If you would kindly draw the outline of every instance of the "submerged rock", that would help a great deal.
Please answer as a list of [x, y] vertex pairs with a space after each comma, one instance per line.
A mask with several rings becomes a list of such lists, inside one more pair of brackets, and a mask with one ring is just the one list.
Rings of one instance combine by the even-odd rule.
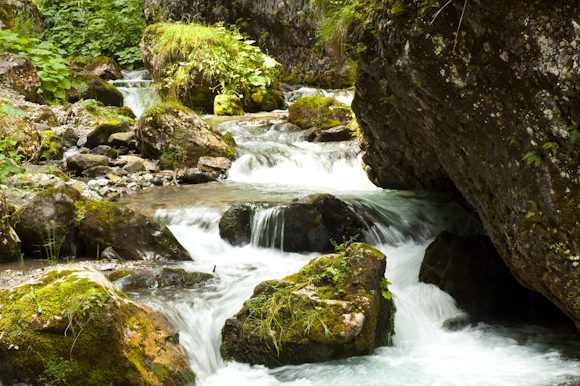
[[162, 169], [176, 169], [184, 167], [196, 167], [201, 156], [223, 157], [232, 158], [234, 153], [225, 142], [210, 130], [208, 125], [191, 110], [185, 107], [175, 104], [163, 104], [162, 106], [154, 107], [147, 109], [136, 125], [135, 129], [137, 142], [140, 153], [145, 157], [160, 160]]
[[386, 257], [379, 251], [365, 244], [358, 243], [352, 245], [342, 254], [329, 255], [316, 258], [298, 272], [281, 280], [266, 281], [257, 286], [252, 297], [245, 302], [241, 311], [227, 320], [222, 331], [222, 344], [220, 350], [224, 358], [254, 364], [261, 364], [271, 367], [312, 362], [321, 362], [354, 356], [371, 354], [376, 347], [388, 344], [393, 328], [394, 306], [387, 289], [385, 277]]
[[308, 96], [300, 99], [290, 106], [288, 118], [288, 122], [295, 124], [304, 130], [312, 127], [316, 127], [322, 129], [326, 129], [347, 124], [351, 118], [350, 115], [352, 112], [349, 106], [330, 97]]
[[122, 291], [132, 291], [149, 288], [155, 288], [178, 287], [189, 288], [205, 282], [215, 277], [211, 274], [200, 272], [189, 272], [179, 268], [173, 268], [165, 267], [163, 268], [125, 270], [112, 272], [108, 276], [109, 280], [114, 283], [117, 288]]
[[85, 243], [87, 247], [87, 253], [91, 256], [97, 256], [98, 251], [101, 251], [108, 247], [112, 247], [124, 260], [146, 260], [155, 259], [178, 260], [191, 260], [191, 256], [181, 245], [167, 227], [161, 225], [147, 217], [115, 203], [105, 202], [92, 202], [84, 206], [79, 212], [79, 236]]
[[177, 334], [164, 317], [149, 307], [136, 304], [119, 291], [101, 274], [93, 270], [64, 268], [50, 271], [43, 276], [13, 289], [0, 291], [1, 312], [0, 329], [3, 333], [0, 342], [0, 356], [13, 373], [0, 375], [2, 382], [11, 382], [16, 378], [31, 384], [59, 384], [66, 378], [66, 385], [110, 385], [117, 386], [168, 385], [185, 386], [194, 383], [195, 375], [189, 368], [183, 348], [179, 345]]

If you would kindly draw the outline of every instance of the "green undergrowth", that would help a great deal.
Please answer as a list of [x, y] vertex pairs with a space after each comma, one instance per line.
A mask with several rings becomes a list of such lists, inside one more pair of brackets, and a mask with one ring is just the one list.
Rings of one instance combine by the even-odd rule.
[[132, 125], [137, 121], [130, 115], [134, 115], [130, 109], [125, 107], [122, 107], [114, 110], [108, 109], [101, 105], [94, 99], [87, 99], [77, 102], [87, 111], [92, 115], [96, 117], [103, 118], [110, 120], [117, 121], [122, 120], [126, 122], [130, 125]]
[[220, 25], [210, 27], [201, 24], [168, 23], [147, 27], [160, 32], [154, 44], [162, 63], [171, 63], [166, 70], [169, 76], [167, 87], [178, 86], [186, 86], [193, 73], [201, 73], [208, 84], [216, 84], [215, 88], [222, 94], [235, 94], [241, 97], [245, 95], [258, 97], [267, 94], [267, 87], [275, 83], [278, 63], [271, 57], [261, 52], [259, 48], [253, 45], [254, 41], [245, 39], [235, 28], [229, 29]]

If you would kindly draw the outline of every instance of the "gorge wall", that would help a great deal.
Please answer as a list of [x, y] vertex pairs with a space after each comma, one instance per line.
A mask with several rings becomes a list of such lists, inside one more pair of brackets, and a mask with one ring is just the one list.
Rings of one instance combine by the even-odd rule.
[[237, 25], [242, 31], [256, 41], [256, 45], [266, 49], [269, 54], [282, 64], [282, 79], [289, 82], [313, 84], [329, 87], [339, 87], [349, 82], [349, 71], [342, 58], [334, 58], [333, 53], [318, 43], [316, 33], [316, 18], [314, 14], [314, 4], [309, 0], [171, 0], [145, 0], [145, 18], [148, 25], [169, 19], [175, 20], [202, 21], [209, 23], [223, 22]]
[[363, 40], [367, 47], [360, 60], [353, 108], [361, 125], [363, 160], [368, 175], [375, 184], [387, 188], [450, 191], [456, 187], [476, 210], [500, 254], [516, 278], [524, 285], [542, 293], [571, 317], [580, 327], [580, 169], [580, 132], [576, 126], [580, 123], [580, 88], [579, 69], [580, 23], [579, 2], [563, 0], [547, 1], [455, 0], [442, 9], [443, 1], [435, 7], [429, 7], [430, 2], [419, 3], [398, 0], [385, 6], [378, 19], [375, 35], [369, 32]]

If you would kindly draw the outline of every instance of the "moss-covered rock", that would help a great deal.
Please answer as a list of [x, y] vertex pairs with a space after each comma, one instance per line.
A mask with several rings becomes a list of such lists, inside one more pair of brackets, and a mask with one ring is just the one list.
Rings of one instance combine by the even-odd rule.
[[92, 202], [81, 208], [78, 215], [79, 219], [79, 236], [87, 246], [87, 253], [91, 256], [97, 256], [98, 252], [108, 247], [112, 247], [124, 260], [144, 260], [155, 259], [178, 260], [191, 260], [191, 256], [179, 243], [169, 229], [141, 214], [115, 203], [105, 202]]
[[64, 152], [64, 139], [58, 136], [51, 130], [46, 130], [41, 132], [42, 149], [41, 154], [39, 160], [58, 160], [62, 159]]
[[44, 32], [44, 25], [38, 8], [33, 0], [20, 0], [16, 1], [12, 0], [0, 0], [0, 21], [2, 30], [9, 29], [18, 33], [21, 37], [28, 38], [39, 38], [43, 36]]
[[10, 215], [4, 192], [0, 187], [0, 262], [4, 262], [15, 261], [20, 255], [21, 241], [9, 222]]
[[114, 86], [97, 76], [87, 74], [83, 72], [71, 72], [70, 76], [72, 87], [78, 91], [80, 99], [93, 99], [101, 102], [107, 106], [122, 106], [123, 97], [120, 91]]
[[23, 243], [22, 247], [26, 253], [45, 258], [60, 254], [64, 256], [75, 256], [83, 252], [84, 247], [81, 241], [77, 236], [77, 207], [84, 205], [84, 199], [78, 191], [63, 184], [42, 190], [31, 200], [18, 209], [15, 215], [15, 229]]
[[109, 145], [108, 140], [111, 135], [117, 133], [121, 133], [132, 132], [132, 131], [128, 123], [122, 120], [108, 120], [102, 122], [95, 127], [87, 136], [87, 141], [84, 146], [92, 149], [93, 148], [99, 145]]
[[232, 95], [220, 94], [215, 97], [214, 102], [213, 110], [215, 115], [224, 116], [244, 115], [244, 110], [242, 106], [242, 102], [238, 96]]
[[251, 239], [251, 223], [253, 215], [253, 209], [251, 205], [242, 203], [231, 206], [222, 216], [219, 223], [219, 229], [220, 237], [226, 240], [231, 244], [235, 246], [241, 246], [249, 244]]
[[147, 109], [139, 120], [135, 128], [137, 144], [140, 152], [144, 157], [160, 160], [161, 167], [165, 169], [175, 169], [184, 167], [195, 168], [200, 157], [207, 156], [233, 158], [233, 152], [225, 142], [210, 130], [208, 125], [191, 110], [185, 107], [175, 104], [165, 104]]
[[264, 111], [270, 111], [284, 108], [285, 104], [285, 99], [282, 91], [278, 83], [276, 81], [275, 83], [267, 87], [265, 92], [256, 92], [244, 96], [242, 103], [244, 111], [254, 113]]
[[101, 56], [96, 59], [92, 62], [84, 67], [83, 71], [91, 75], [94, 75], [107, 80], [114, 80], [121, 79], [122, 77], [121, 71], [119, 66], [114, 59], [109, 57]]
[[[176, 342], [175, 333], [164, 317], [150, 308], [134, 303], [118, 290], [101, 274], [93, 270], [79, 269], [72, 270], [64, 269], [50, 271], [40, 278], [13, 289], [0, 291], [0, 303], [2, 307], [0, 350], [0, 358], [11, 368], [13, 377], [31, 384], [64, 384], [74, 386], [104, 385], [123, 386], [166, 385], [188, 385], [195, 381], [195, 375], [188, 367], [183, 348]], [[7, 377], [4, 373], [0, 380], [9, 382], [14, 379], [2, 379]]]
[[128, 117], [132, 119], [136, 119], [136, 115], [135, 114], [131, 108], [127, 106], [124, 106], [117, 108], [115, 111], [117, 114]]
[[281, 280], [266, 281], [257, 286], [252, 297], [245, 302], [241, 311], [227, 320], [222, 331], [221, 352], [225, 359], [231, 359], [252, 364], [262, 364], [271, 367], [312, 362], [320, 362], [360, 355], [371, 354], [376, 347], [388, 344], [393, 328], [394, 306], [384, 280], [386, 258], [381, 252], [365, 244], [352, 244], [343, 254], [326, 255], [313, 260], [298, 272]]
[[38, 162], [41, 151], [42, 144], [40, 131], [38, 129], [33, 123], [19, 116], [6, 116], [4, 117], [0, 117], [0, 137], [4, 138], [9, 137], [17, 142], [15, 146], [15, 150], [24, 157], [34, 163]]
[[312, 127], [323, 129], [344, 125], [348, 123], [352, 115], [352, 111], [349, 106], [333, 98], [316, 96], [308, 96], [299, 99], [289, 107], [288, 121], [295, 124], [304, 130]]

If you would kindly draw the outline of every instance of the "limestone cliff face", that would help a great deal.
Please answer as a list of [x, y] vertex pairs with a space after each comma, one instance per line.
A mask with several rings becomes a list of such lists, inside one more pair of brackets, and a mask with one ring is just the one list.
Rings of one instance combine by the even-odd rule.
[[[580, 325], [580, 157], [580, 130], [575, 126], [580, 124], [580, 9], [577, 1], [517, 1], [485, 0], [453, 1], [433, 19], [433, 14], [447, 1], [439, 1], [439, 8], [422, 8], [412, 1], [394, 1], [395, 7], [386, 7], [378, 20], [378, 39], [369, 33], [366, 39], [367, 49], [359, 66], [359, 75], [353, 108], [361, 125], [364, 160], [370, 178], [382, 187], [447, 191], [455, 185], [476, 209], [500, 254], [520, 282], [542, 293], [570, 316]], [[459, 23], [459, 36], [455, 39]]]
[[315, 31], [314, 4], [307, 0], [172, 0], [145, 0], [145, 17], [148, 24], [168, 19], [194, 21], [202, 21], [213, 23], [221, 21], [239, 26], [241, 30], [255, 40], [257, 46], [264, 47], [282, 66], [283, 80], [294, 82], [314, 84], [330, 87], [337, 87], [343, 85], [346, 78], [346, 70], [341, 59], [331, 59], [331, 53], [324, 51], [321, 44], [317, 45], [317, 37]]

